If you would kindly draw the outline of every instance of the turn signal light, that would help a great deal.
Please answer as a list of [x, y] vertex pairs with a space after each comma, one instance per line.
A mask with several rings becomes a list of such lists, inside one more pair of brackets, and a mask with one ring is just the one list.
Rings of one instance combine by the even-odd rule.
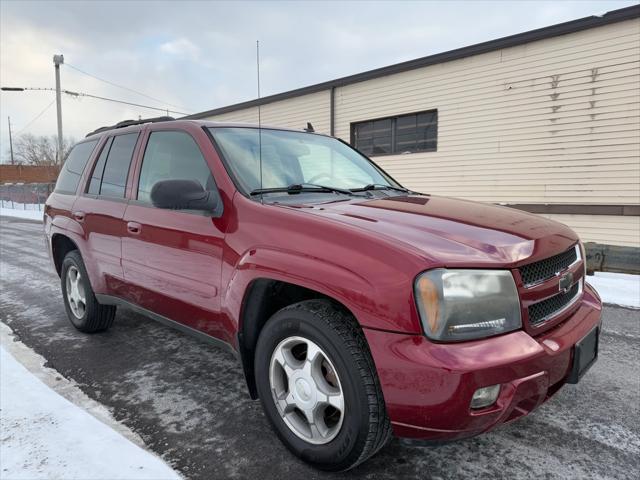
[[425, 311], [427, 323], [431, 334], [435, 334], [438, 329], [440, 318], [439, 306], [438, 289], [434, 282], [430, 278], [423, 276], [418, 280], [417, 289], [421, 302], [421, 306]]

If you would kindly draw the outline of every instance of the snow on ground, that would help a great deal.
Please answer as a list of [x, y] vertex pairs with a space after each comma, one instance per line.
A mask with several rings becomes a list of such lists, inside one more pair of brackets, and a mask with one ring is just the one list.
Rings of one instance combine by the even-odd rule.
[[587, 283], [594, 287], [601, 297], [604, 303], [636, 308], [640, 308], [640, 275], [636, 275], [604, 272], [595, 272], [594, 276], [587, 276]]
[[[142, 441], [132, 432], [114, 420], [104, 408], [84, 395], [75, 384], [66, 380], [53, 370], [43, 367], [44, 359], [19, 342], [12, 342], [9, 333], [10, 329], [2, 324], [2, 342], [0, 352], [0, 478], [10, 480], [42, 478], [75, 479], [114, 479], [141, 480], [180, 479], [181, 477], [158, 457], [138, 446]], [[73, 398], [94, 414], [90, 413], [66, 398]], [[56, 391], [47, 385], [56, 385]]]
[[43, 220], [43, 212], [39, 210], [35, 209], [20, 209], [14, 208], [0, 207], [0, 215], [5, 216], [41, 221]]
[[44, 211], [44, 204], [40, 203], [41, 204], [35, 203], [26, 203], [13, 202], [9, 200], [0, 200], [0, 207], [9, 209], [20, 210], [35, 210]]

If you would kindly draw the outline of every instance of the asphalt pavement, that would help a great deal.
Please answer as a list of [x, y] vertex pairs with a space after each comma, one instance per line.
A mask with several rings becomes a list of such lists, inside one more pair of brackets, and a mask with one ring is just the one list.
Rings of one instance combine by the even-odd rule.
[[267, 479], [366, 478], [373, 479], [484, 478], [503, 479], [546, 478], [640, 478], [640, 312], [621, 308], [605, 307], [599, 360], [578, 385], [568, 385], [532, 415], [472, 439], [434, 446], [409, 446], [395, 440], [368, 462], [345, 474], [326, 474], [310, 468], [292, 456], [271, 431], [258, 403], [249, 399], [240, 366], [232, 354], [196, 340], [135, 313], [119, 309], [114, 327], [104, 334], [86, 335], [75, 330], [65, 316], [58, 278], [49, 263], [43, 241], [41, 224], [4, 217], [0, 219], [0, 320], [10, 326], [19, 339], [49, 361], [47, 365], [76, 382], [87, 395], [111, 409], [115, 418], [141, 436], [148, 448], [160, 455], [188, 479], [242, 478]]

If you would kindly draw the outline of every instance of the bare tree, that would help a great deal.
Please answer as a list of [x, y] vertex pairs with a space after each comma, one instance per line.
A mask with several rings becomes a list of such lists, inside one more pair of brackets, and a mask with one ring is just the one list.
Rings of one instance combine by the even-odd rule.
[[[38, 166], [49, 165], [57, 165], [57, 136], [37, 136], [26, 132], [25, 134], [18, 136], [14, 142], [14, 157], [17, 164], [34, 165]], [[63, 138], [63, 159], [67, 156], [74, 142], [71, 138]]]

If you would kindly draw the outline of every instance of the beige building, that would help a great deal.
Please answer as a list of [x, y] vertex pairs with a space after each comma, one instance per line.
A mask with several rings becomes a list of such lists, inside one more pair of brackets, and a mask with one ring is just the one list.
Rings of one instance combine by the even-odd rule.
[[347, 141], [366, 153], [405, 186], [422, 192], [511, 205], [566, 223], [577, 231], [584, 241], [609, 246], [633, 247], [613, 250], [637, 257], [640, 244], [640, 6], [634, 6], [595, 17], [589, 17], [398, 64], [251, 101], [203, 112], [190, 118], [257, 123], [260, 104], [262, 124], [302, 128], [310, 121], [317, 131], [332, 134]]

